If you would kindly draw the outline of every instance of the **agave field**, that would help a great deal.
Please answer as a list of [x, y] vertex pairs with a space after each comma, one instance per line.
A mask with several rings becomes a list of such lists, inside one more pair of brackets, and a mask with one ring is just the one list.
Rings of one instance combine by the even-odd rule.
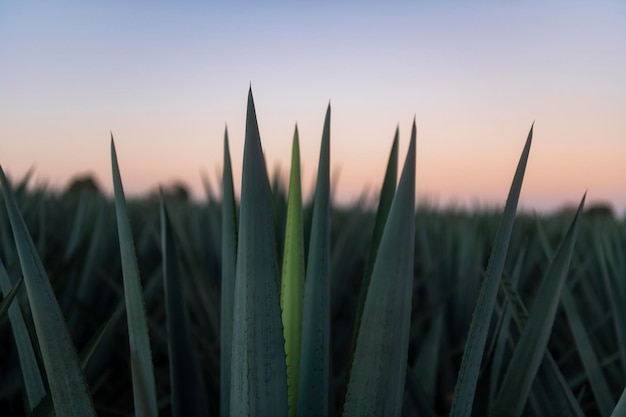
[[333, 205], [330, 187], [330, 106], [323, 126], [314, 200], [302, 202], [298, 130], [294, 132], [289, 182], [268, 178], [251, 92], [248, 102], [240, 200], [235, 197], [227, 133], [224, 137], [224, 162], [220, 200], [210, 194], [206, 202], [181, 201], [163, 193], [156, 199], [125, 199], [123, 187], [124, 156], [118, 157], [111, 137], [113, 199], [98, 193], [62, 193], [29, 184], [29, 177], [11, 181], [0, 168], [0, 416], [223, 416], [614, 416], [626, 414], [626, 223], [611, 216], [594, 216], [584, 210], [584, 195], [572, 214], [538, 215], [516, 212], [534, 130], [520, 144], [521, 154], [503, 210], [464, 211], [415, 205], [416, 128], [413, 122], [406, 158], [398, 157], [398, 131], [393, 140], [376, 212], [360, 201], [348, 208]]

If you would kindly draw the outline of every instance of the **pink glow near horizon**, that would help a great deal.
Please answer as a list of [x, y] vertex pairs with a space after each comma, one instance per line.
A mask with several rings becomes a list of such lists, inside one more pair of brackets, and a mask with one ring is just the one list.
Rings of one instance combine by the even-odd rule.
[[[0, 67], [0, 165], [16, 179], [34, 166], [36, 178], [60, 189], [76, 174], [93, 172], [104, 189], [110, 192], [109, 131], [114, 133], [126, 194], [144, 193], [178, 179], [189, 185], [197, 198], [205, 197], [200, 174], [206, 174], [216, 190], [221, 175], [224, 125], [228, 125], [236, 189], [240, 182], [247, 86], [252, 82], [261, 137], [270, 175], [278, 165], [286, 177], [294, 125], [299, 124], [305, 200], [311, 198], [325, 109], [329, 99], [332, 107], [331, 153], [333, 173], [339, 176], [336, 198], [344, 205], [357, 199], [366, 189], [372, 198], [379, 192], [395, 128], [400, 127], [400, 165], [404, 159], [413, 116], [418, 125], [417, 194], [420, 199], [444, 205], [503, 205], [529, 126], [535, 120], [535, 134], [521, 199], [521, 207], [545, 211], [576, 203], [587, 189], [589, 203], [610, 202], [620, 214], [626, 210], [626, 54], [626, 7], [610, 2], [599, 2], [593, 7], [579, 3], [520, 6], [483, 3], [475, 10], [405, 4], [381, 9], [371, 5], [355, 13], [349, 8], [319, 10], [287, 6], [242, 16], [236, 9], [206, 10], [198, 4], [179, 12], [160, 6], [147, 13], [144, 5], [91, 9], [68, 1], [66, 7], [31, 9], [10, 1], [0, 7], [0, 61], [10, 64]], [[370, 29], [374, 21], [381, 32]]]

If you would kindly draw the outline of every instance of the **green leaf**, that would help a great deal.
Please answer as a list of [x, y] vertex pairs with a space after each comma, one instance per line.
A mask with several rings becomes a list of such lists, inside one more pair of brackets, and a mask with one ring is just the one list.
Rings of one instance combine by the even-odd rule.
[[533, 128], [531, 128], [518, 164], [504, 209], [504, 213], [499, 227], [493, 249], [488, 264], [486, 273], [481, 286], [476, 307], [474, 311], [462, 358], [461, 366], [455, 389], [452, 407], [450, 415], [454, 417], [467, 417], [471, 415], [474, 397], [487, 338], [500, 281], [503, 271], [512, 231], [520, 193], [533, 135]]
[[344, 408], [344, 416], [399, 416], [402, 410], [402, 401], [405, 388], [413, 287], [415, 234], [415, 188], [416, 152], [416, 128], [414, 120], [407, 156], [399, 183], [384, 230], [375, 263], [365, 304], [350, 376]]
[[[581, 408], [579, 403], [573, 394], [568, 383], [565, 379], [551, 353], [547, 349], [533, 386], [533, 391], [543, 403], [537, 405], [543, 409], [548, 415], [563, 416], [571, 416], [584, 417], [584, 413]], [[513, 281], [503, 276], [502, 281], [502, 286], [509, 302], [510, 306], [507, 310], [512, 316], [517, 327], [520, 332], [524, 329], [528, 320], [528, 314], [527, 310], [515, 288]], [[495, 404], [495, 398], [490, 404]], [[501, 386], [498, 380], [497, 386]]]
[[304, 261], [304, 246], [302, 212], [302, 203], [299, 142], [297, 125], [296, 126], [293, 139], [291, 167], [284, 249], [280, 299], [284, 332], [287, 370], [289, 415], [295, 417], [297, 410], [298, 382], [300, 363], [300, 357], [305, 268]]
[[437, 378], [441, 340], [441, 336], [443, 331], [444, 317], [444, 312], [440, 311], [435, 317], [429, 331], [425, 337], [421, 350], [415, 362], [414, 369], [415, 375], [423, 388], [427, 399], [431, 406], [435, 406], [435, 399], [437, 384]]
[[611, 417], [620, 417], [626, 415], [626, 388], [624, 388], [616, 406], [613, 411], [611, 415]]
[[[9, 307], [8, 313], [13, 335], [17, 349], [26, 397], [27, 408], [29, 412], [37, 405], [45, 394], [44, 384], [36, 358], [31, 339], [19, 303], [16, 302]], [[2, 262], [0, 260], [0, 287], [5, 297], [5, 301], [11, 298], [10, 292], [17, 294], [16, 289], [20, 288], [23, 281], [23, 276], [14, 286]]]
[[329, 104], [326, 112], [321, 143], [314, 201], [304, 295], [302, 326], [302, 342], [298, 391], [306, 395], [298, 395], [298, 416], [326, 417], [329, 413], [330, 373], [330, 284], [329, 280], [330, 270], [330, 126], [331, 110]]
[[178, 261], [176, 242], [174, 238], [168, 212], [161, 192], [160, 201], [162, 253], [163, 257], [163, 273], [167, 322], [168, 346], [170, 365], [170, 376], [172, 413], [173, 417], [183, 417], [204, 416], [209, 415], [200, 372], [200, 366], [192, 346], [188, 320], [183, 297], [183, 288]]
[[130, 226], [119, 168], [114, 143], [111, 135], [111, 155], [115, 205], [120, 249], [122, 263], [123, 281], [130, 348], [130, 356], [135, 412], [138, 417], [152, 417], [157, 416], [158, 412], [156, 396], [156, 390], [144, 300], [133, 238]]
[[396, 189], [398, 162], [398, 154], [399, 128], [397, 128], [394, 137], [392, 146], [380, 195], [371, 242], [366, 259], [365, 268], [358, 301], [352, 338], [353, 338], [352, 347], [354, 349], [369, 285], [373, 268], [385, 225]]
[[229, 144], [227, 129], [224, 133], [224, 161], [222, 181], [222, 232], [221, 304], [221, 325], [220, 348], [220, 416], [225, 417], [230, 417], [231, 358], [232, 352], [232, 335], [233, 319], [234, 297], [237, 255], [237, 219]]
[[545, 355], [550, 335], [556, 314], [562, 289], [566, 279], [578, 230], [579, 220], [585, 200], [584, 196], [577, 212], [558, 251], [553, 260], [542, 283], [530, 312], [528, 320], [517, 344], [510, 363], [501, 385], [501, 389], [496, 399], [491, 413], [495, 416], [519, 416], [523, 411], [534, 378]]
[[[12, 288], [10, 282], [6, 288], [2, 283], [6, 281], [2, 280], [0, 284], [3, 291], [4, 297], [0, 303], [0, 318], [4, 318], [5, 315], [9, 309], [12, 304], [12, 302], [22, 285], [23, 281], [23, 277], [21, 277]], [[3, 271], [4, 267], [0, 264], [0, 272], [6, 275], [6, 271]]]
[[[609, 388], [608, 382], [604, 376], [599, 360], [592, 346], [591, 339], [585, 328], [572, 292], [566, 284], [562, 289], [561, 296], [561, 300], [575, 343], [588, 378], [599, 410], [602, 416], [608, 417], [615, 407], [615, 401]], [[539, 222], [538, 225], [538, 233], [543, 243], [542, 246], [548, 258], [551, 259], [553, 255], [544, 231]]]
[[0, 179], [19, 257], [33, 320], [52, 397], [57, 415], [71, 417], [95, 416], [90, 394], [71, 338], [50, 282], [20, 212], [3, 170], [0, 166]]
[[230, 404], [232, 416], [286, 416], [288, 411], [287, 400], [286, 362], [280, 308], [276, 248], [272, 222], [271, 193], [260, 138], [252, 94], [250, 89], [248, 100], [241, 194], [235, 289], [232, 344], [231, 393]]

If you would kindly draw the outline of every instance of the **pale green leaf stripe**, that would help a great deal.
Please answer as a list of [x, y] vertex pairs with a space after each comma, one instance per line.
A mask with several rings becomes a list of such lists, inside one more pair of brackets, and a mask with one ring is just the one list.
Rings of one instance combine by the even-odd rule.
[[459, 375], [457, 380], [450, 416], [455, 417], [467, 417], [471, 415], [474, 397], [492, 315], [508, 249], [520, 193], [533, 135], [533, 128], [531, 128], [518, 164], [504, 209], [503, 217], [499, 226], [495, 242], [481, 286], [476, 307], [475, 307], [463, 354]]
[[[31, 340], [19, 303], [15, 302], [9, 306], [8, 313], [13, 335], [17, 349], [24, 386], [28, 411], [32, 411], [45, 394], [45, 390], [42, 378], [36, 358]], [[1, 260], [0, 261], [0, 287], [5, 297], [5, 301], [9, 301], [17, 292], [23, 282], [23, 277], [12, 287], [11, 281]]]
[[380, 243], [393, 198], [395, 194], [397, 178], [398, 160], [399, 128], [396, 128], [392, 146], [388, 160], [386, 171], [380, 195], [371, 242], [369, 247], [358, 301], [352, 337], [352, 351], [354, 351], [364, 305], [376, 256]]
[[176, 242], [174, 238], [168, 212], [161, 192], [160, 199], [161, 237], [163, 264], [163, 272], [167, 325], [167, 337], [170, 367], [171, 407], [173, 417], [191, 417], [208, 415], [208, 409], [201, 379], [199, 364], [192, 346], [188, 320], [183, 297], [183, 286], [178, 261]]
[[280, 299], [284, 332], [287, 371], [289, 416], [295, 417], [297, 410], [298, 385], [302, 324], [302, 313], [304, 293], [304, 277], [305, 273], [304, 256], [304, 245], [302, 215], [302, 202], [299, 141], [298, 130], [296, 125], [293, 140], [291, 166], [284, 248]]
[[240, 417], [269, 416], [282, 417], [288, 414], [287, 399], [286, 363], [280, 308], [277, 259], [271, 207], [271, 193], [260, 138], [252, 94], [250, 90], [248, 101], [244, 150], [236, 273], [232, 343], [231, 391], [230, 405], [231, 416]]
[[526, 324], [517, 344], [494, 405], [492, 411], [493, 416], [501, 416], [514, 417], [522, 414], [534, 378], [545, 355], [550, 335], [556, 314], [562, 289], [566, 279], [578, 230], [580, 215], [584, 205], [585, 197], [583, 197], [577, 212], [548, 270], [535, 299]]
[[621, 417], [625, 415], [626, 415], [626, 387], [622, 392], [622, 393], [610, 417]]
[[410, 327], [414, 269], [415, 221], [416, 126], [414, 120], [409, 147], [403, 170], [384, 230], [374, 267], [361, 321], [344, 407], [344, 417], [378, 416], [383, 417], [401, 416], [405, 386]]
[[158, 412], [151, 350], [146, 317], [144, 299], [137, 262], [134, 242], [126, 209], [126, 203], [114, 143], [111, 135], [111, 155], [115, 205], [120, 249], [122, 264], [124, 295], [125, 299], [130, 349], [130, 356], [135, 412], [138, 417], [152, 417], [157, 416]]
[[57, 416], [72, 417], [95, 416], [90, 394], [71, 338], [51, 285], [20, 212], [3, 170], [0, 166], [0, 180], [5, 196], [5, 200], [23, 274], [32, 316], [51, 393]]
[[220, 348], [220, 417], [230, 417], [231, 356], [232, 352], [232, 337], [233, 315], [235, 280], [237, 230], [237, 220], [230, 152], [229, 148], [228, 133], [225, 128], [224, 137], [224, 160], [222, 182], [222, 213], [221, 238], [222, 242], [221, 265], [221, 325]]
[[[539, 369], [536, 380], [537, 385], [532, 388], [541, 391], [539, 397], [542, 401], [547, 400], [548, 402], [542, 403], [549, 415], [568, 417], [571, 416], [584, 417], [584, 413], [561, 372], [556, 362], [549, 351], [547, 350], [544, 356], [543, 361]], [[508, 310], [511, 314], [520, 333], [524, 328], [528, 319], [528, 313], [512, 281], [505, 277], [502, 277], [502, 286], [509, 302], [510, 306]], [[490, 404], [495, 404], [495, 398]]]
[[302, 343], [299, 381], [298, 390], [305, 395], [298, 395], [298, 417], [327, 417], [329, 412], [330, 374], [330, 284], [329, 280], [330, 270], [330, 129], [331, 109], [329, 104], [326, 112], [321, 142], [313, 210], [305, 286], [302, 326]]

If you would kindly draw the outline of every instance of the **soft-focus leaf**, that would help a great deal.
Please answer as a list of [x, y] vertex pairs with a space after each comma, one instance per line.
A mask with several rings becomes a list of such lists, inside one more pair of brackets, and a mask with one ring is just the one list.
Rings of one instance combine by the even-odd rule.
[[167, 320], [168, 346], [170, 366], [170, 377], [172, 412], [173, 417], [182, 417], [207, 416], [208, 412], [201, 376], [199, 372], [200, 366], [195, 355], [192, 345], [187, 314], [184, 304], [182, 278], [179, 270], [176, 242], [173, 235], [168, 212], [161, 193], [160, 205], [161, 213], [161, 238], [163, 261], [163, 274]]

